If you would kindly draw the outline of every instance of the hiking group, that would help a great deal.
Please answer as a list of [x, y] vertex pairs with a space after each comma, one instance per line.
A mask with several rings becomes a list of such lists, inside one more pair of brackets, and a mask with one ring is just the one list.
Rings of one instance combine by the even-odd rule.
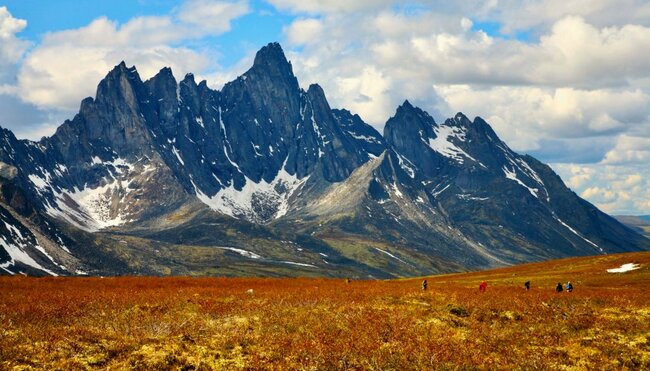
[[[487, 288], [487, 281], [482, 281], [479, 286], [479, 292], [486, 292]], [[564, 286], [559, 281], [555, 289], [557, 293], [564, 291]], [[566, 285], [566, 291], [570, 294], [573, 290], [573, 286], [569, 280]], [[422, 291], [426, 291], [428, 287], [428, 283], [426, 279], [424, 279], [421, 284]], [[524, 290], [529, 291], [531, 287], [530, 281], [526, 281], [524, 284]]]

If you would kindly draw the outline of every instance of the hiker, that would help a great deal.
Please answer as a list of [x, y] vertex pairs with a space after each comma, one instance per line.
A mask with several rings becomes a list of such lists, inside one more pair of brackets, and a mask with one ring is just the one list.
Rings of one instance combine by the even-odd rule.
[[486, 281], [482, 281], [479, 287], [479, 291], [482, 292], [486, 292], [487, 286], [487, 285]]
[[571, 283], [572, 282], [568, 282], [566, 286], [567, 293], [568, 291], [569, 293], [573, 291], [573, 287]]
[[426, 279], [422, 281], [422, 290], [425, 291], [427, 290], [428, 284]]
[[559, 293], [563, 291], [563, 287], [561, 283], [559, 281], [556, 287], [556, 292]]
[[525, 290], [528, 291], [530, 290], [530, 281], [526, 281], [524, 284]]

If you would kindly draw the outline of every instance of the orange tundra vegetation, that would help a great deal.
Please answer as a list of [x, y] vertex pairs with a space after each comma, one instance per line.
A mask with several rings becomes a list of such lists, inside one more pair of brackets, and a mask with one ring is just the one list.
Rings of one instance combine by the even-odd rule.
[[[422, 278], [387, 281], [356, 281], [317, 279], [195, 278], [180, 277], [56, 278], [0, 277], [0, 369], [392, 369], [396, 370], [413, 369], [650, 369], [650, 252], [562, 260], [518, 266], [498, 270], [428, 277], [428, 291], [420, 289]], [[607, 274], [606, 270], [634, 261], [642, 268], [625, 273]], [[573, 282], [574, 293], [555, 293], [555, 284]], [[489, 284], [486, 293], [479, 293], [478, 284], [485, 279]], [[522, 284], [530, 279], [531, 291], [525, 291]]]

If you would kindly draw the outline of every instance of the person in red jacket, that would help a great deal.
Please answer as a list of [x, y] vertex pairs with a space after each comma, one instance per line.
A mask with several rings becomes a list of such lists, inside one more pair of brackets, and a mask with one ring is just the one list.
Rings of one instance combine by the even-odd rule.
[[486, 292], [487, 286], [487, 285], [486, 281], [482, 281], [479, 287], [479, 291], [482, 292]]

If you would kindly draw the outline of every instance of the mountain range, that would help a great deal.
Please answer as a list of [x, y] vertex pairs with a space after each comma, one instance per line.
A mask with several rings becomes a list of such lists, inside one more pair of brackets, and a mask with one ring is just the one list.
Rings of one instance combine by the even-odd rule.
[[603, 254], [650, 249], [650, 240], [604, 213], [571, 191], [551, 168], [532, 157], [513, 152], [480, 116], [472, 120], [460, 113], [440, 123], [406, 100], [387, 122], [382, 135], [356, 115], [344, 109], [331, 108], [319, 84], [302, 89], [280, 45], [272, 42], [257, 53], [252, 68], [217, 91], [188, 74], [178, 82], [168, 67], [144, 82], [135, 68], [120, 62], [99, 84], [95, 97], [82, 100], [78, 115], [60, 125], [54, 134], [39, 141], [18, 140], [10, 130], [0, 129], [0, 274], [59, 275], [205, 275], [314, 276], [386, 278], [485, 268], [570, 256]]

